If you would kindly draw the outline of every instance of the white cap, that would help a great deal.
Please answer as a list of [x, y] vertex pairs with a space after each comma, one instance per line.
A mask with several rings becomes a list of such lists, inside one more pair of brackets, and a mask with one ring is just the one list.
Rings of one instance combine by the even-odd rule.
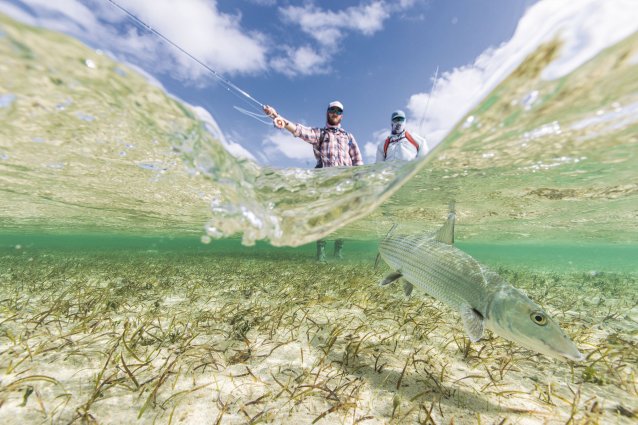
[[342, 110], [343, 112], [344, 108], [341, 102], [337, 101], [332, 101], [328, 106], [328, 108], [335, 107], [336, 107]]
[[393, 120], [397, 117], [403, 118], [405, 121], [406, 116], [404, 112], [401, 110], [397, 110], [393, 112], [391, 116], [391, 120]]

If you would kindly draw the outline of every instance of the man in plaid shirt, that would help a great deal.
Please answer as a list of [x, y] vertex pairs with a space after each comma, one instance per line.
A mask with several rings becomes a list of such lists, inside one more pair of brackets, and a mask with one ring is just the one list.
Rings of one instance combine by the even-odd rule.
[[[297, 123], [293, 123], [278, 115], [275, 109], [268, 105], [264, 105], [264, 112], [273, 119], [275, 127], [285, 129], [297, 137], [311, 144], [317, 163], [315, 168], [342, 166], [352, 166], [363, 165], [362, 155], [353, 135], [342, 128], [341, 123], [344, 109], [342, 103], [338, 101], [329, 103], [326, 114], [326, 125], [322, 128], [310, 128]], [[325, 262], [325, 241], [320, 239], [317, 243], [317, 261]], [[334, 254], [336, 258], [342, 259], [343, 240], [337, 239], [335, 243], [335, 249]]]
[[343, 114], [343, 105], [338, 100], [329, 104], [326, 116], [326, 126], [322, 128], [311, 128], [291, 122], [277, 114], [276, 110], [268, 105], [264, 106], [264, 112], [273, 119], [274, 125], [278, 128], [284, 128], [297, 137], [311, 144], [317, 160], [317, 168], [339, 166], [363, 165], [362, 155], [353, 135], [344, 130], [341, 126]]

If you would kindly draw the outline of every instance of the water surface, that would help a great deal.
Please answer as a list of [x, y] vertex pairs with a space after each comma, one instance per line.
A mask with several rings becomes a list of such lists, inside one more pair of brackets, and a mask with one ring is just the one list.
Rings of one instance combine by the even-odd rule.
[[[223, 148], [218, 128], [200, 120], [192, 108], [167, 95], [132, 69], [65, 36], [19, 24], [0, 15], [0, 312], [0, 421], [7, 423], [72, 422], [131, 423], [216, 421], [220, 423], [332, 421], [378, 423], [416, 421], [442, 423], [633, 423], [637, 413], [638, 316], [635, 260], [638, 256], [638, 77], [638, 34], [610, 47], [568, 75], [554, 80], [541, 79], [542, 72], [561, 52], [560, 38], [541, 46], [466, 117], [424, 161], [326, 170], [274, 169], [231, 157]], [[492, 335], [477, 344], [469, 344], [455, 312], [425, 295], [403, 298], [400, 288], [379, 288], [376, 284], [388, 270], [374, 267], [377, 240], [396, 222], [406, 231], [432, 231], [442, 224], [452, 201], [457, 206], [456, 244], [529, 294], [560, 322], [588, 359], [578, 364], [557, 363]], [[346, 261], [314, 262], [314, 239], [344, 237]]]

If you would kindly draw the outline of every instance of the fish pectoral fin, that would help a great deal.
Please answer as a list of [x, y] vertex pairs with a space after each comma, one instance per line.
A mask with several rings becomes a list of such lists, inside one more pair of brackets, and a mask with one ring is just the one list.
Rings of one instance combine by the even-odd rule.
[[403, 276], [400, 272], [392, 272], [389, 274], [382, 280], [379, 283], [380, 286], [386, 286], [392, 283]]
[[414, 287], [411, 283], [404, 279], [403, 282], [403, 287], [404, 293], [406, 297], [410, 297]]
[[482, 338], [484, 331], [484, 319], [482, 315], [476, 310], [469, 305], [464, 305], [460, 312], [464, 328], [469, 337], [472, 342], [477, 342]]

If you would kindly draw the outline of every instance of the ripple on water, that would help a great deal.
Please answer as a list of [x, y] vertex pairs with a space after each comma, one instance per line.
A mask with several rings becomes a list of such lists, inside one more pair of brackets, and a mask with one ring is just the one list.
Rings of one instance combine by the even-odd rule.
[[166, 171], [168, 168], [163, 163], [159, 162], [154, 162], [156, 163], [150, 162], [146, 162], [142, 163], [137, 163], [138, 167], [148, 170], [157, 171]]
[[535, 172], [539, 171], [548, 170], [562, 165], [569, 164], [576, 164], [587, 159], [588, 158], [584, 156], [578, 157], [563, 156], [561, 157], [557, 157], [550, 161], [539, 161], [535, 163], [530, 166], [520, 168], [523, 170]]
[[7, 108], [11, 106], [16, 99], [16, 95], [10, 93], [8, 94], [0, 95], [0, 108]]
[[73, 100], [69, 98], [64, 101], [59, 103], [56, 105], [56, 109], [59, 111], [63, 111], [64, 110], [73, 103]]
[[467, 117], [463, 125], [463, 128], [468, 128], [470, 127], [475, 123], [476, 119], [474, 115], [471, 115]]
[[590, 139], [595, 137], [599, 137], [603, 134], [630, 126], [638, 120], [638, 102], [623, 106], [619, 102], [614, 102], [611, 106], [611, 110], [599, 109], [594, 116], [587, 117], [571, 125], [569, 130], [581, 131], [586, 129], [590, 129], [584, 137], [578, 139]]
[[526, 95], [523, 99], [522, 102], [523, 105], [525, 110], [530, 110], [532, 107], [537, 101], [539, 97], [539, 92], [538, 90], [534, 90]]
[[75, 115], [80, 119], [84, 121], [91, 122], [95, 120], [95, 117], [81, 112], [76, 112]]
[[558, 121], [553, 121], [553, 122], [543, 125], [537, 128], [523, 134], [523, 138], [527, 141], [542, 138], [548, 136], [561, 134], [562, 130]]

